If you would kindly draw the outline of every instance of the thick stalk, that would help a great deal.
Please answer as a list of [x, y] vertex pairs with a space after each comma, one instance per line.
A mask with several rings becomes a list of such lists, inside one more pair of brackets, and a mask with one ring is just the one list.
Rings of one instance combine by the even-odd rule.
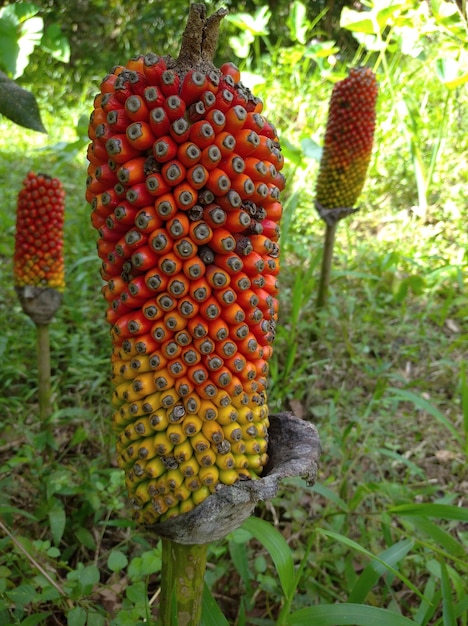
[[38, 375], [39, 412], [42, 429], [45, 428], [45, 424], [51, 413], [51, 376], [50, 353], [49, 324], [36, 324], [37, 332], [37, 353]]
[[208, 544], [192, 545], [181, 544], [162, 538], [162, 564], [160, 612], [159, 623], [165, 626], [199, 626], [201, 619], [202, 601]]
[[321, 309], [326, 304], [328, 293], [331, 271], [335, 237], [338, 222], [337, 221], [333, 223], [327, 223], [325, 235], [321, 269], [317, 300], [317, 309]]

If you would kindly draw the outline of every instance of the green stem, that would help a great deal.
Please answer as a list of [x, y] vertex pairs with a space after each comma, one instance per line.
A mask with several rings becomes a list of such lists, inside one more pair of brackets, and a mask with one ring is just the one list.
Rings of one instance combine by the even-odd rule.
[[50, 353], [49, 328], [49, 324], [36, 324], [37, 330], [37, 349], [38, 379], [39, 409], [39, 416], [42, 428], [45, 428], [45, 425], [51, 413], [51, 376]]
[[159, 622], [164, 626], [199, 626], [201, 619], [202, 603], [208, 544], [192, 545], [180, 544], [167, 539], [162, 539], [162, 573], [160, 611]]
[[318, 291], [317, 301], [316, 305], [318, 310], [320, 309], [326, 304], [330, 279], [331, 270], [334, 246], [335, 236], [338, 222], [331, 224], [327, 223], [325, 235], [321, 269]]

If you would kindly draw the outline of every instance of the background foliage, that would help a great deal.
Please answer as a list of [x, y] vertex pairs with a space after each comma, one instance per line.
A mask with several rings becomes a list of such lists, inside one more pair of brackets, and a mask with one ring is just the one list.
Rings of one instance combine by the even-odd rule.
[[[207, 593], [203, 623], [221, 625], [219, 605], [231, 624], [419, 624], [467, 626], [467, 581], [468, 392], [466, 358], [468, 310], [466, 283], [468, 239], [466, 227], [468, 142], [466, 81], [468, 76], [466, 7], [463, 2], [402, 0], [303, 3], [283, 0], [276, 2], [226, 2], [232, 12], [223, 27], [217, 59], [237, 61], [246, 80], [265, 101], [267, 114], [280, 130], [288, 178], [282, 234], [281, 306], [270, 394], [273, 409], [288, 408], [318, 426], [324, 450], [318, 483], [311, 489], [300, 479], [285, 481], [280, 496], [257, 510], [257, 516], [222, 542], [211, 545], [207, 584], [217, 602]], [[57, 23], [70, 46], [70, 60], [55, 58], [41, 38], [17, 83], [37, 96], [47, 137], [0, 119], [0, 179], [3, 203], [0, 212], [0, 317], [3, 331], [0, 337], [0, 624], [136, 625], [156, 613], [161, 550], [152, 535], [134, 527], [127, 513], [121, 472], [115, 466], [109, 423], [109, 337], [103, 314], [94, 239], [84, 198], [86, 129], [93, 96], [110, 67], [148, 49], [176, 55], [188, 2], [135, 2], [88, 0], [71, 3], [36, 1], [45, 30]], [[38, 424], [34, 353], [35, 331], [16, 301], [11, 279], [16, 197], [28, 169], [59, 175], [67, 191], [66, 257], [68, 286], [63, 305], [51, 327], [54, 410], [47, 425]], [[318, 314], [314, 302], [323, 227], [313, 207], [315, 177], [332, 84], [358, 63], [375, 68], [380, 84], [377, 140], [360, 211], [339, 226], [329, 306]]]

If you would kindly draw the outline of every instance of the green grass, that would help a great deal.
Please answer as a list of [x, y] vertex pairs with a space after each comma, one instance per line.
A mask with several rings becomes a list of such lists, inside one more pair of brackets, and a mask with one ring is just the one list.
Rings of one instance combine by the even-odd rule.
[[[443, 152], [438, 161], [425, 224], [412, 209], [418, 197], [401, 134], [384, 122], [392, 104], [382, 96], [376, 149], [359, 212], [339, 225], [328, 307], [316, 313], [315, 302], [323, 227], [313, 208], [313, 186], [318, 163], [302, 156], [287, 163], [288, 182], [281, 277], [280, 318], [272, 367], [270, 399], [273, 410], [289, 409], [318, 426], [323, 449], [318, 484], [309, 488], [302, 479], [285, 479], [278, 497], [256, 510], [272, 531], [269, 544], [253, 524], [210, 546], [207, 582], [230, 624], [254, 624], [349, 623], [320, 612], [335, 602], [393, 611], [418, 624], [467, 626], [466, 582], [468, 451], [466, 353], [468, 334], [466, 195], [463, 167], [468, 157], [466, 138], [459, 129], [457, 111], [468, 104], [466, 93], [452, 105]], [[3, 204], [0, 213], [0, 354], [0, 622], [15, 624], [78, 624], [123, 626], [141, 624], [157, 605], [161, 553], [157, 538], [134, 528], [126, 509], [123, 478], [115, 463], [110, 429], [109, 334], [103, 315], [95, 241], [84, 196], [86, 165], [84, 149], [74, 153], [42, 150], [61, 141], [73, 142], [81, 110], [45, 116], [48, 138], [0, 121], [0, 182]], [[37, 384], [34, 364], [35, 328], [19, 307], [11, 281], [16, 195], [29, 168], [60, 177], [67, 193], [65, 248], [67, 283], [63, 304], [50, 327], [54, 411], [45, 435], [37, 421]], [[328, 86], [319, 80], [297, 96], [318, 115], [293, 120], [272, 94], [270, 115], [294, 147], [307, 137], [320, 138]], [[437, 135], [437, 116], [427, 117], [420, 137]], [[369, 613], [370, 623], [387, 623], [388, 613]], [[295, 584], [290, 590], [284, 568], [295, 567]], [[413, 81], [415, 98], [424, 97], [424, 85]], [[279, 530], [285, 542], [275, 542], [274, 530]]]

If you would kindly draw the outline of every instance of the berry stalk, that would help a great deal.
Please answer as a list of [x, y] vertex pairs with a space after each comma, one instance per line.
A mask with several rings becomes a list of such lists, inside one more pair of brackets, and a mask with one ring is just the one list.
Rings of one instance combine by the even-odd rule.
[[182, 623], [193, 626], [200, 624], [202, 609], [202, 602], [208, 545], [204, 544], [198, 545], [185, 545], [162, 538], [162, 567], [165, 574], [162, 578], [161, 585], [160, 613], [159, 617], [160, 623], [166, 626], [178, 626]]

